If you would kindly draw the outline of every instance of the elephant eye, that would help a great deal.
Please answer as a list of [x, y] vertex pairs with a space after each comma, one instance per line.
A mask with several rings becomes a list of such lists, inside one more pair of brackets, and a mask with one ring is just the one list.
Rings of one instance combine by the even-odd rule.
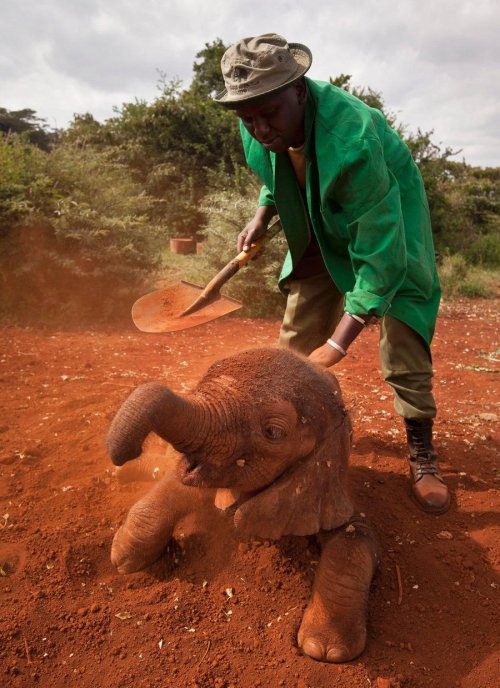
[[264, 432], [265, 436], [269, 439], [274, 440], [283, 439], [286, 435], [286, 431], [282, 427], [273, 424], [265, 425]]

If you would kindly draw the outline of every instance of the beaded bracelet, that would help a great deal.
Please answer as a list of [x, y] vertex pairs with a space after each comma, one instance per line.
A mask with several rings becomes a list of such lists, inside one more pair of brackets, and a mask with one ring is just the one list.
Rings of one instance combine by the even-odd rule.
[[339, 352], [342, 356], [346, 356], [347, 353], [345, 349], [341, 347], [341, 346], [331, 339], [327, 339], [327, 344]]

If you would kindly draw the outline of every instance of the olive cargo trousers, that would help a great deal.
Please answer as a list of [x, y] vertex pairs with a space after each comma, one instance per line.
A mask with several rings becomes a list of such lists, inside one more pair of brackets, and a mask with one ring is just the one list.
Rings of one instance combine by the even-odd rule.
[[[432, 380], [433, 374], [430, 350], [421, 336], [401, 321], [387, 314], [380, 320], [380, 330], [379, 353], [382, 372], [385, 380], [392, 388], [394, 393], [394, 407], [397, 413], [405, 418], [414, 419], [434, 418], [436, 414], [436, 407], [432, 391]], [[301, 279], [289, 279], [286, 284], [287, 302], [279, 337], [279, 345], [307, 355], [320, 346], [331, 336], [344, 312], [344, 297], [337, 289], [327, 272]]]

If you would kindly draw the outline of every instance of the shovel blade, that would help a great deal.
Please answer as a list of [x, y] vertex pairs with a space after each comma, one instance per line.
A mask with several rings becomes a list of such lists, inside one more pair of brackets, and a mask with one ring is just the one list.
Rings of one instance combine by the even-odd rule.
[[243, 304], [228, 297], [221, 296], [215, 301], [190, 314], [182, 315], [202, 293], [203, 289], [187, 282], [181, 282], [142, 296], [134, 304], [132, 308], [132, 318], [134, 323], [139, 330], [150, 333], [173, 332], [201, 325], [216, 319], [241, 308]]

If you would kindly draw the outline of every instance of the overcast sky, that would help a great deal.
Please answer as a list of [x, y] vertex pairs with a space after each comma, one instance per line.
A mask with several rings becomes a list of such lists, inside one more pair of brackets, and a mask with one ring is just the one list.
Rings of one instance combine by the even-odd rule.
[[208, 42], [221, 38], [227, 45], [242, 37], [271, 32], [281, 33], [291, 42], [305, 43], [314, 54], [310, 77], [324, 80], [342, 73], [352, 74], [353, 85], [369, 86], [382, 93], [388, 110], [397, 113], [399, 121], [405, 123], [410, 131], [434, 129], [434, 141], [463, 151], [456, 157], [474, 165], [500, 166], [500, 2], [496, 0], [317, 0], [297, 3], [292, 0], [94, 0], [3, 0], [0, 13], [0, 107], [11, 109], [32, 108], [53, 127], [65, 127], [75, 113], [89, 112], [101, 121], [113, 115], [113, 107], [141, 98], [151, 102], [158, 93], [157, 86], [160, 72], [189, 84], [195, 54]]

